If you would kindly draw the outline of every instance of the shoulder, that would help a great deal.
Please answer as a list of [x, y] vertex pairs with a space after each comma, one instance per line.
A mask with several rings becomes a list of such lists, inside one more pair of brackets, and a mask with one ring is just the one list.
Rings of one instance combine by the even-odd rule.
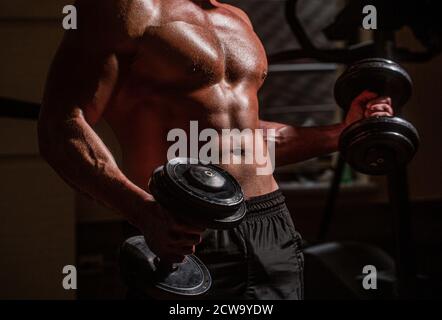
[[220, 3], [221, 6], [230, 11], [236, 15], [249, 25], [252, 29], [253, 27], [252, 23], [246, 12], [239, 8], [229, 4], [224, 3]]
[[74, 31], [80, 35], [86, 40], [90, 38], [97, 46], [99, 44], [112, 46], [142, 36], [147, 28], [153, 23], [157, 9], [159, 0], [76, 0], [75, 5], [78, 13], [78, 29]]

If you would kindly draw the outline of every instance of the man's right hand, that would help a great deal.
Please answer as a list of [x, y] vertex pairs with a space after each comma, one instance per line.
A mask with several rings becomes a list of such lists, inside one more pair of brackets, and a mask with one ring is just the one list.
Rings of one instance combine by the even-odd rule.
[[200, 227], [188, 225], [178, 221], [165, 209], [157, 202], [149, 201], [140, 215], [138, 224], [137, 226], [144, 235], [146, 242], [149, 247], [160, 259], [169, 263], [178, 263], [184, 261], [184, 255], [195, 253], [195, 245], [201, 242], [201, 235], [205, 230]]

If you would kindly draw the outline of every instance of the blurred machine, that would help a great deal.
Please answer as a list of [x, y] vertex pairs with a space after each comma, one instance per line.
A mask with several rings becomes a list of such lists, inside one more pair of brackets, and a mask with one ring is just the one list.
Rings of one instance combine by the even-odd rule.
[[[370, 119], [349, 128], [341, 136], [340, 146], [341, 156], [338, 161], [328, 196], [318, 237], [319, 244], [305, 247], [305, 275], [306, 299], [326, 298], [331, 299], [412, 298], [420, 297], [418, 288], [423, 287], [416, 272], [416, 264], [411, 234], [410, 209], [406, 165], [416, 151], [419, 141], [418, 133], [413, 126], [399, 118]], [[396, 114], [400, 115], [398, 107], [405, 103], [411, 95], [412, 83], [408, 75], [396, 62], [425, 62], [439, 54], [442, 48], [442, 25], [437, 16], [436, 1], [371, 1], [361, 0], [347, 1], [346, 5], [336, 17], [333, 23], [322, 30], [328, 39], [344, 41], [347, 46], [336, 48], [319, 48], [311, 41], [298, 16], [298, 0], [286, 0], [285, 5], [287, 22], [302, 48], [277, 52], [269, 57], [271, 64], [302, 59], [312, 59], [322, 62], [332, 62], [351, 65], [338, 80], [335, 86], [335, 97], [339, 105], [346, 110], [351, 99], [364, 88], [369, 89], [383, 95], [393, 95], [393, 106]], [[390, 203], [393, 221], [393, 231], [396, 237], [396, 248], [395, 261], [380, 249], [358, 243], [329, 243], [325, 241], [332, 220], [346, 161], [350, 162], [353, 168], [366, 174], [386, 174], [388, 178]], [[367, 5], [373, 5], [377, 12], [378, 28], [373, 31], [373, 40], [365, 43], [357, 43], [363, 17], [363, 8]], [[398, 47], [395, 38], [395, 32], [405, 26], [410, 27], [416, 37], [426, 49], [420, 52]], [[378, 269], [379, 290], [365, 290], [362, 285], [362, 270], [365, 265], [375, 265]], [[410, 153], [401, 154], [406, 148]], [[389, 170], [385, 169], [389, 162]], [[408, 144], [409, 150], [403, 143]]]

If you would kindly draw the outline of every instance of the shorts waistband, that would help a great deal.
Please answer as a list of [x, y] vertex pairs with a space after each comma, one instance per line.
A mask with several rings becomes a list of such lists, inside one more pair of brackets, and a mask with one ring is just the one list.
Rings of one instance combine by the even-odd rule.
[[280, 190], [277, 190], [270, 193], [255, 197], [249, 198], [251, 199], [246, 200], [247, 211], [247, 215], [263, 214], [266, 213], [280, 211], [285, 205], [285, 198]]

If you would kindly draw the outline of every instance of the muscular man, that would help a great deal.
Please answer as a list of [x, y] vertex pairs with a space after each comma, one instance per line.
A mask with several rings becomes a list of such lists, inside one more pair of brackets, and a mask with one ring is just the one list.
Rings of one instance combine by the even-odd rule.
[[[179, 224], [164, 210], [158, 207], [147, 189], [147, 182], [153, 170], [165, 162], [168, 148], [167, 133], [174, 128], [189, 130], [189, 121], [198, 121], [200, 129], [211, 128], [220, 131], [227, 128], [245, 129], [272, 128], [276, 130], [276, 164], [293, 163], [337, 150], [338, 137], [345, 126], [365, 116], [391, 114], [390, 101], [367, 92], [356, 99], [344, 123], [326, 127], [302, 128], [259, 121], [257, 93], [267, 74], [266, 54], [246, 14], [237, 8], [214, 0], [77, 0], [78, 28], [67, 32], [53, 62], [48, 78], [39, 124], [40, 153], [70, 185], [115, 209], [140, 230], [155, 253], [172, 261], [181, 261], [184, 255], [196, 251], [208, 266], [214, 279], [214, 285], [208, 296], [248, 299], [300, 299], [302, 294], [302, 257], [299, 246], [299, 235], [294, 228], [282, 196], [272, 174], [256, 175], [256, 164], [220, 164], [239, 181], [247, 198], [248, 216], [239, 227], [230, 231], [201, 230], [192, 226]], [[124, 165], [119, 169], [112, 155], [94, 131], [92, 126], [104, 118], [112, 128], [121, 145]], [[243, 157], [244, 153], [228, 150], [235, 157]]]

